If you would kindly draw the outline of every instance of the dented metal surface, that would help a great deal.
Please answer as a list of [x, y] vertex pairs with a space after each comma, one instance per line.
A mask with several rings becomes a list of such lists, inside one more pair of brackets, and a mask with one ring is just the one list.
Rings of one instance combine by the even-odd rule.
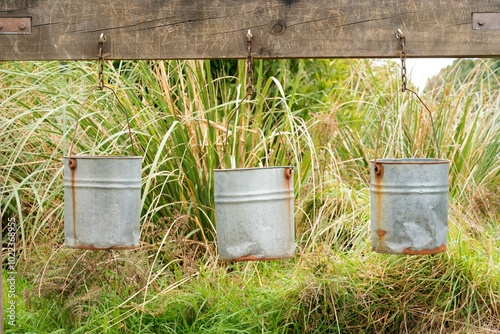
[[371, 162], [371, 180], [370, 185], [371, 207], [371, 232], [374, 251], [381, 253], [396, 254], [419, 255], [440, 253], [446, 251], [446, 244], [448, 224], [448, 179], [449, 161], [432, 159], [379, 159]]
[[295, 248], [293, 175], [291, 167], [270, 167], [265, 168], [214, 170], [214, 187], [217, 241], [221, 261], [248, 261], [269, 260], [289, 258], [293, 256]]
[[142, 157], [111, 157], [76, 156], [64, 158], [64, 198], [65, 202], [64, 217], [65, 245], [69, 247], [94, 250], [99, 249], [125, 249], [139, 247], [140, 235], [140, 210]]

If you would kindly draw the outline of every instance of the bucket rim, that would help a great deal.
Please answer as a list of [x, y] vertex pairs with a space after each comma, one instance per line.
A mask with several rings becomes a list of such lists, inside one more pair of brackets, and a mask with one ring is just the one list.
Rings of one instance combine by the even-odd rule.
[[450, 160], [445, 159], [425, 158], [382, 158], [380, 159], [373, 159], [369, 161], [373, 164], [375, 163], [390, 164], [396, 164], [400, 165], [405, 164], [449, 164]]
[[84, 155], [81, 155], [77, 156], [64, 156], [63, 159], [109, 159], [141, 159], [142, 161], [143, 157], [141, 156], [98, 156]]
[[289, 168], [293, 169], [293, 167], [291, 166], [274, 166], [272, 167], [258, 167], [242, 168], [238, 168], [218, 169], [214, 169], [214, 172], [232, 172], [243, 171], [262, 170], [266, 170], [281, 169], [285, 169]]

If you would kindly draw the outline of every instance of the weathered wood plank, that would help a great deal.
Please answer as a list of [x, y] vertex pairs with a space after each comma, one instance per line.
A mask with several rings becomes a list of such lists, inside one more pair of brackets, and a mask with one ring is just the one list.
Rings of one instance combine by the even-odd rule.
[[102, 32], [106, 33], [105, 55], [112, 59], [184, 59], [207, 58], [241, 58], [246, 56], [245, 38], [248, 28], [254, 34], [253, 55], [258, 58], [355, 58], [398, 57], [398, 42], [394, 34], [399, 27], [405, 32], [408, 57], [500, 57], [500, 30], [488, 30], [472, 29], [472, 13], [500, 13], [500, 0], [265, 0], [240, 1], [230, 0], [10, 0], [2, 0], [0, 4], [0, 17], [32, 17], [32, 34], [20, 35], [0, 35], [0, 60], [74, 60], [95, 59], [97, 55], [97, 41]]

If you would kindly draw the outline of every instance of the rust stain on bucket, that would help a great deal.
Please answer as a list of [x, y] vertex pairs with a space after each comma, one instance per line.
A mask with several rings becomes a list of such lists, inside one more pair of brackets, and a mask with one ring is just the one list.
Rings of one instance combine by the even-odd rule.
[[377, 233], [379, 237], [379, 238], [383, 238], [387, 233], [387, 231], [379, 229], [378, 229]]
[[72, 207], [73, 223], [73, 236], [76, 241], [77, 236], [76, 235], [76, 210], [77, 212], [76, 205], [76, 195], [75, 190], [76, 192], [75, 181], [75, 175], [77, 166], [77, 162], [75, 158], [70, 158], [68, 161], [68, 165], [71, 173], [70, 178], [70, 184], [72, 196], [71, 203]]
[[232, 261], [236, 262], [251, 261], [256, 261], [261, 260], [261, 258], [251, 255], [246, 255], [248, 256], [243, 256], [239, 258], [237, 258]]
[[138, 247], [136, 246], [119, 246], [99, 247], [95, 247], [91, 245], [86, 245], [76, 246], [66, 245], [67, 247], [72, 248], [86, 250], [112, 250], [110, 249], [117, 250], [121, 250], [134, 249]]
[[441, 253], [446, 251], [446, 245], [443, 244], [438, 247], [434, 249], [430, 249], [416, 250], [409, 248], [407, 248], [403, 250], [403, 254], [408, 255], [427, 255]]
[[[380, 209], [383, 205], [383, 199], [382, 194], [381, 187], [383, 183], [383, 178], [384, 170], [382, 165], [378, 163], [374, 163], [374, 168], [375, 180], [374, 184], [375, 191], [375, 201]], [[377, 233], [379, 237], [378, 243], [376, 251], [378, 252], [380, 248], [385, 248], [385, 241], [383, 238], [388, 232], [382, 228], [382, 211], [378, 209], [376, 213], [377, 215]]]
[[[294, 220], [294, 216], [293, 199], [294, 195], [293, 186], [293, 168], [284, 168], [285, 183], [285, 187], [287, 191], [291, 194], [293, 200], [287, 202], [288, 225], [288, 235], [295, 235]], [[289, 248], [295, 248], [295, 240], [291, 238], [289, 239], [290, 245], [289, 243]], [[275, 258], [273, 259], [279, 259]]]
[[231, 262], [238, 262], [257, 261], [267, 261], [278, 260], [289, 259], [293, 256], [274, 257], [259, 257], [252, 255], [246, 255], [248, 256], [239, 257], [241, 258], [232, 259]]

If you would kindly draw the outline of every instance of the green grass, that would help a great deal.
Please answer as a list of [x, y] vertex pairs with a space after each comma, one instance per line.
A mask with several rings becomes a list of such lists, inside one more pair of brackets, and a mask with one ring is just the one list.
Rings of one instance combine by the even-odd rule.
[[[6, 327], [6, 333], [30, 332], [45, 333], [488, 333], [498, 332], [500, 315], [500, 121], [500, 93], [480, 83], [485, 76], [496, 80], [487, 64], [480, 61], [464, 81], [452, 69], [444, 81], [422, 95], [432, 114], [442, 158], [451, 160], [448, 252], [424, 257], [382, 255], [371, 252], [368, 161], [374, 157], [379, 118], [384, 115], [379, 152], [385, 157], [434, 157], [436, 153], [429, 114], [411, 95], [401, 93], [391, 101], [398, 88], [398, 71], [393, 62], [310, 60], [255, 61], [255, 95], [244, 101], [245, 61], [140, 61], [106, 62], [106, 81], [117, 93], [96, 90], [97, 76], [95, 63], [9, 62], [0, 65], [0, 210], [4, 224], [13, 216], [18, 222], [17, 328]], [[141, 247], [133, 251], [83, 251], [63, 248], [63, 202], [62, 159], [74, 139], [74, 154], [133, 155], [124, 113], [129, 113], [135, 149], [143, 158]], [[292, 164], [295, 170], [295, 213], [297, 254], [292, 260], [227, 264], [218, 261], [214, 226], [213, 169]], [[81, 112], [77, 137], [72, 139], [80, 106], [89, 98]]]

